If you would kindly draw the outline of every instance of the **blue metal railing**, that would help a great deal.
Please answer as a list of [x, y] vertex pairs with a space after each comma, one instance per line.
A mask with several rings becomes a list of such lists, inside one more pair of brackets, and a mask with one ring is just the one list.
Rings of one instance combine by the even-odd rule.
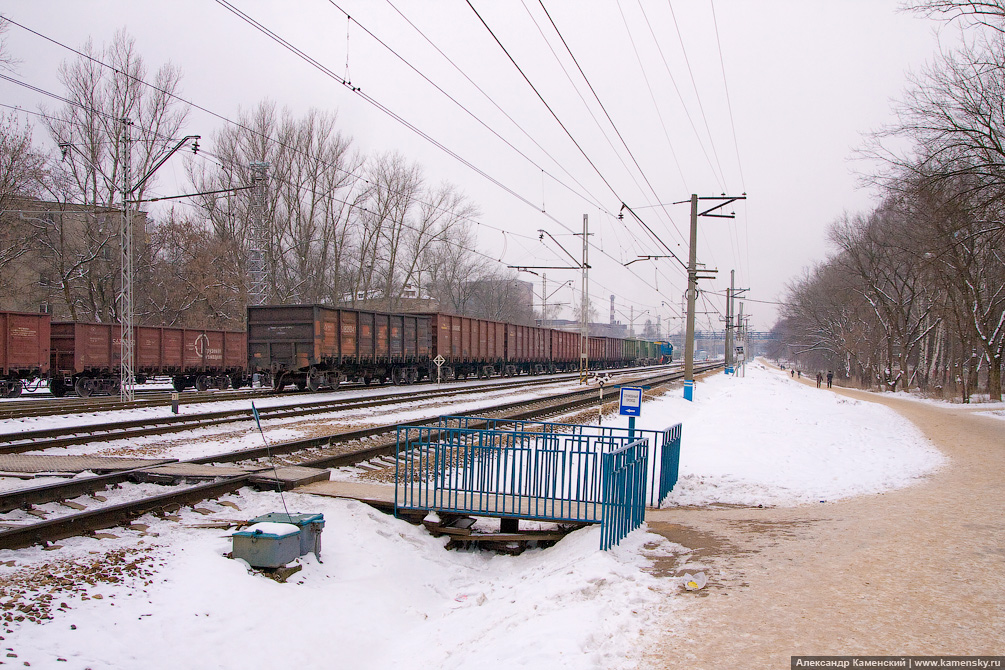
[[462, 428], [399, 426], [397, 433], [395, 506], [402, 509], [435, 509], [441, 511], [515, 517], [529, 519], [594, 523], [601, 521], [605, 502], [603, 483], [603, 456], [636, 441], [624, 436], [599, 436], [519, 431], [483, 430]]
[[659, 484], [657, 500], [660, 504], [672, 490], [678, 480], [682, 425], [678, 423], [662, 431], [662, 438], [659, 444], [659, 456], [661, 466], [659, 470]]
[[485, 420], [474, 417], [442, 417], [438, 426], [399, 426], [397, 431], [395, 509], [412, 509], [565, 522], [600, 523], [603, 549], [610, 547], [643, 522], [647, 498], [658, 503], [674, 487], [678, 472], [681, 428], [680, 423], [663, 431], [605, 428], [547, 422]]
[[604, 493], [604, 507], [601, 524], [601, 549], [606, 550], [617, 544], [633, 530], [642, 525], [645, 515], [645, 484], [647, 469], [648, 439], [641, 439], [619, 449], [604, 454], [602, 478]]
[[[611, 450], [622, 447], [630, 437], [629, 428], [521, 420], [500, 419], [474, 416], [441, 416], [439, 423], [439, 428], [471, 429], [475, 427], [488, 430], [515, 431], [523, 433], [535, 433], [551, 435], [566, 435], [591, 436], [597, 440], [597, 444], [604, 445]], [[678, 423], [662, 430], [635, 429], [632, 434], [638, 438], [649, 438], [648, 468], [646, 482], [646, 500], [648, 505], [658, 507], [673, 488], [678, 479], [682, 425]]]

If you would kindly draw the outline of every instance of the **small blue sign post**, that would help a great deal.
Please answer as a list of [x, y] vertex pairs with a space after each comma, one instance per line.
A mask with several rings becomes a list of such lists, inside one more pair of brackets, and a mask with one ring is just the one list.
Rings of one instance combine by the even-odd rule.
[[619, 414], [624, 415], [629, 417], [629, 439], [633, 439], [635, 430], [635, 418], [640, 415], [642, 401], [643, 391], [642, 387], [622, 387], [620, 390], [620, 403]]

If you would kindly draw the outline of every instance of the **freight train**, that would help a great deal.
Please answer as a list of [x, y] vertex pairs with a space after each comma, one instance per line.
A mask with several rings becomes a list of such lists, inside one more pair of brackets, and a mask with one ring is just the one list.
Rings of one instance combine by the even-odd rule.
[[[255, 378], [279, 391], [291, 384], [299, 389], [335, 388], [342, 382], [411, 384], [421, 380], [445, 380], [550, 373], [580, 369], [580, 337], [578, 333], [437, 313], [393, 313], [316, 305], [276, 305], [248, 307], [247, 332], [138, 326], [134, 332], [134, 373], [139, 384], [154, 376], [171, 376], [176, 390], [249, 386]], [[16, 397], [25, 389], [47, 384], [57, 398], [72, 391], [80, 396], [118, 392], [121, 357], [120, 326], [113, 324], [52, 322], [47, 314], [0, 312], [0, 397]], [[591, 336], [588, 341], [589, 368], [600, 369], [669, 363], [673, 346], [666, 342]]]

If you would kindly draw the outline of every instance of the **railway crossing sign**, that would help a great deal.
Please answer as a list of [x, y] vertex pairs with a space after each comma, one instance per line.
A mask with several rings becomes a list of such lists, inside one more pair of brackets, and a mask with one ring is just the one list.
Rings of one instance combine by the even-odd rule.
[[438, 355], [433, 359], [433, 363], [437, 366], [437, 384], [441, 384], [441, 368], [445, 361], [442, 355]]

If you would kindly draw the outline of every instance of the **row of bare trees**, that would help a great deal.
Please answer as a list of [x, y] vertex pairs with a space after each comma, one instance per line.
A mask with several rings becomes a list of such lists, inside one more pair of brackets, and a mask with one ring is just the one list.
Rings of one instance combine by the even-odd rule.
[[890, 390], [913, 387], [961, 394], [965, 399], [983, 383], [992, 400], [1001, 400], [1001, 377], [1005, 340], [1005, 106], [1005, 3], [932, 0], [918, 4], [915, 9], [972, 22], [977, 27], [959, 50], [944, 54], [913, 79], [911, 87], [897, 107], [897, 122], [873, 135], [864, 152], [887, 167], [872, 178], [883, 194], [882, 203], [869, 213], [845, 217], [831, 225], [830, 236], [837, 253], [792, 284], [783, 316], [776, 328], [790, 355], [807, 368], [831, 368], [868, 386], [878, 385]]
[[[435, 297], [443, 310], [529, 322], [535, 316], [525, 297], [508, 290], [516, 278], [478, 252], [470, 222], [477, 209], [454, 185], [431, 183], [420, 166], [395, 153], [368, 157], [356, 149], [334, 113], [312, 110], [299, 117], [266, 100], [203, 141], [203, 154], [186, 161], [191, 190], [202, 194], [147, 222], [135, 239], [137, 319], [145, 323], [242, 328], [250, 289], [249, 256], [253, 248], [265, 253], [268, 303], [369, 304], [396, 311], [408, 296]], [[112, 321], [118, 317], [119, 251], [118, 240], [126, 131], [131, 135], [129, 184], [148, 172], [183, 135], [189, 109], [176, 98], [182, 74], [169, 64], [149, 74], [131, 37], [120, 31], [108, 48], [82, 47], [83, 56], [62, 66], [60, 76], [69, 103], [54, 111], [43, 110], [42, 125], [53, 145], [50, 153], [34, 147], [31, 127], [10, 116], [0, 124], [0, 213], [4, 223], [0, 241], [0, 277], [24, 278], [32, 273], [11, 271], [28, 260], [37, 271], [36, 287], [0, 287], [4, 291], [32, 290], [45, 296], [57, 315], [82, 320]], [[263, 208], [252, 207], [252, 166], [255, 162], [268, 164]], [[154, 178], [129, 196], [140, 208]]]

